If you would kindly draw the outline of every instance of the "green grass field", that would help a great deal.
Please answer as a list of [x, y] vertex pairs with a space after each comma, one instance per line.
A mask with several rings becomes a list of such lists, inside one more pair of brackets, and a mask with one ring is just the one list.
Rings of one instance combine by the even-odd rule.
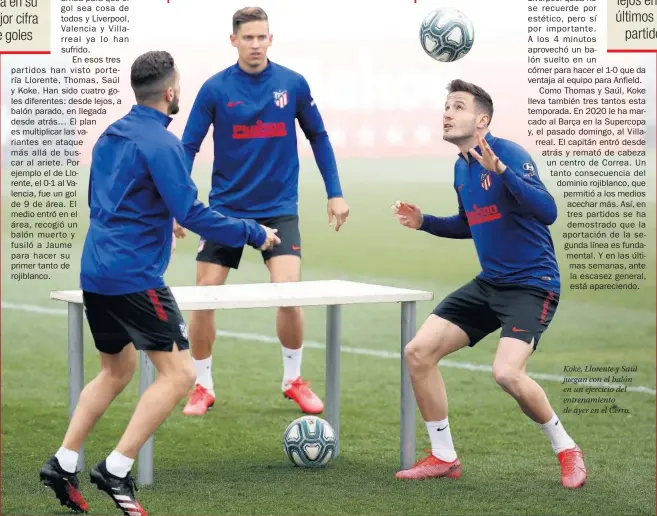
[[[565, 365], [639, 365], [628, 386], [646, 386], [654, 391], [618, 393], [616, 404], [630, 414], [561, 415], [566, 428], [584, 450], [589, 473], [585, 487], [571, 492], [560, 486], [558, 463], [545, 436], [496, 385], [490, 372], [452, 367], [443, 368], [449, 396], [452, 436], [464, 468], [460, 481], [443, 480], [404, 484], [393, 477], [399, 466], [399, 359], [345, 352], [342, 356], [341, 456], [319, 472], [295, 468], [283, 454], [281, 437], [286, 425], [300, 415], [295, 405], [280, 395], [281, 355], [278, 344], [220, 337], [214, 350], [214, 380], [219, 400], [205, 418], [183, 418], [181, 404], [155, 435], [155, 484], [140, 489], [136, 495], [151, 514], [456, 514], [544, 515], [583, 514], [638, 515], [655, 514], [655, 204], [649, 204], [649, 279], [639, 291], [588, 292], [570, 291], [560, 233], [566, 221], [563, 214], [553, 229], [564, 280], [559, 310], [527, 370], [559, 377]], [[418, 304], [418, 326], [441, 298], [480, 271], [472, 242], [441, 240], [400, 227], [391, 215], [390, 206], [397, 198], [413, 201], [426, 211], [439, 215], [453, 214], [457, 204], [452, 184], [431, 180], [431, 173], [409, 175], [409, 171], [426, 169], [427, 161], [346, 162], [342, 165], [344, 190], [352, 209], [351, 219], [338, 234], [328, 227], [321, 181], [313, 165], [305, 165], [300, 207], [304, 256], [303, 279], [346, 279], [430, 290], [436, 301]], [[71, 271], [56, 272], [47, 284], [9, 281], [9, 216], [3, 201], [2, 298], [2, 323], [2, 514], [65, 514], [51, 492], [39, 484], [38, 469], [60, 445], [68, 420], [68, 401], [65, 306], [47, 300], [50, 290], [77, 288], [80, 233]], [[364, 305], [343, 308], [343, 346], [369, 350], [399, 352], [399, 305]], [[97, 462], [113, 449], [134, 408], [138, 390], [137, 376], [98, 424], [86, 445], [87, 464]], [[275, 336], [275, 310], [241, 310], [216, 314], [219, 330]], [[179, 244], [166, 277], [170, 285], [194, 284], [197, 237], [190, 234]], [[319, 395], [324, 394], [324, 352], [309, 346], [304, 353], [303, 373]], [[497, 336], [493, 334], [475, 347], [450, 356], [450, 360], [486, 366], [492, 364]], [[240, 271], [231, 273], [230, 283], [269, 281], [258, 252], [247, 251]], [[109, 499], [90, 485], [86, 470], [80, 478], [92, 514], [117, 514]], [[325, 310], [321, 308], [306, 309], [308, 341], [323, 342]], [[85, 327], [85, 381], [91, 379], [99, 367], [90, 336]], [[558, 381], [540, 380], [559, 415], [563, 413], [563, 387]], [[417, 458], [429, 443], [418, 411], [417, 424]], [[204, 193], [207, 175], [200, 171], [194, 173]], [[51, 314], [29, 311], [35, 306], [61, 310]]]

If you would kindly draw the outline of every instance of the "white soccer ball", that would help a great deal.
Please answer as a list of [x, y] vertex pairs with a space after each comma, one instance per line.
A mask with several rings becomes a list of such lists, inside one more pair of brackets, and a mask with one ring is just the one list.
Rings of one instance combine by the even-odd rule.
[[302, 467], [314, 468], [326, 466], [334, 456], [337, 443], [335, 433], [331, 425], [323, 419], [315, 416], [302, 416], [289, 424], [283, 435], [284, 450], [290, 460], [296, 465]]
[[474, 42], [474, 28], [472, 22], [459, 10], [451, 8], [438, 8], [427, 15], [422, 22], [419, 32], [421, 46], [428, 55], [439, 62], [452, 62], [462, 58], [471, 50]]

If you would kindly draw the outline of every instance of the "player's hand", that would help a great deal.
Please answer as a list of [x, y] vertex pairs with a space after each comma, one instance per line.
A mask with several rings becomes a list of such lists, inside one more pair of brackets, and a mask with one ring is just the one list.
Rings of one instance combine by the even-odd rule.
[[173, 233], [176, 238], [185, 238], [186, 234], [186, 233], [183, 227], [179, 225], [175, 220], [174, 218], [173, 227]]
[[328, 200], [327, 210], [329, 225], [333, 226], [333, 219], [335, 218], [335, 229], [337, 232], [344, 223], [345, 223], [350, 211], [349, 207], [345, 200], [341, 197], [336, 197]]
[[469, 153], [482, 165], [482, 167], [499, 175], [505, 172], [506, 167], [495, 154], [490, 147], [487, 141], [477, 132], [477, 139], [482, 155], [479, 155], [473, 148], [469, 149]]
[[420, 209], [414, 204], [402, 201], [397, 201], [392, 207], [392, 211], [401, 225], [413, 229], [418, 229], [421, 227], [423, 220], [423, 215]]
[[260, 226], [265, 230], [266, 234], [266, 239], [263, 245], [258, 250], [263, 251], [268, 250], [272, 248], [276, 245], [280, 244], [281, 240], [276, 234], [278, 231], [278, 229], [272, 229], [266, 226]]

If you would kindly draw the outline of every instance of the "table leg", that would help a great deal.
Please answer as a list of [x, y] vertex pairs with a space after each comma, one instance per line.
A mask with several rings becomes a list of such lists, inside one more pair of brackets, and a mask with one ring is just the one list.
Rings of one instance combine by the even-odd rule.
[[[69, 378], [69, 418], [72, 419], [73, 414], [79, 400], [84, 385], [83, 356], [83, 304], [75, 303], [68, 303], [68, 356]], [[79, 452], [79, 456], [77, 468], [81, 471], [84, 469], [84, 443]]]
[[336, 445], [335, 456], [339, 456], [340, 440], [340, 344], [341, 316], [340, 305], [328, 305], [327, 310], [326, 335], [326, 407], [325, 418], [335, 431]]
[[401, 311], [401, 395], [400, 399], [401, 405], [401, 469], [409, 469], [415, 461], [415, 401], [413, 389], [404, 354], [405, 346], [412, 340], [416, 333], [416, 302], [402, 302]]
[[[142, 447], [139, 451], [138, 456], [138, 481], [140, 485], [149, 485], [153, 483], [154, 442], [154, 436], [151, 436]], [[139, 351], [140, 357], [139, 397], [141, 397], [148, 387], [154, 382], [155, 376], [155, 370], [154, 366], [144, 351]]]

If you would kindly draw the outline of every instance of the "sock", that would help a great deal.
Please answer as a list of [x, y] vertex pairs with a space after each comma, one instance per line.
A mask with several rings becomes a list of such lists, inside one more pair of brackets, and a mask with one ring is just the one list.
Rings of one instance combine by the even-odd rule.
[[215, 396], [214, 388], [213, 386], [212, 371], [211, 367], [212, 363], [212, 355], [206, 359], [198, 360], [194, 359], [194, 364], [197, 376], [196, 382], [208, 390], [212, 396]]
[[123, 478], [127, 476], [134, 462], [134, 459], [128, 458], [115, 450], [106, 458], [106, 468], [109, 473], [117, 477]]
[[443, 461], [452, 462], [457, 458], [452, 439], [448, 419], [446, 418], [440, 421], [432, 421], [426, 422], [427, 431], [428, 431], [431, 443], [432, 454]]
[[292, 381], [298, 378], [301, 374], [302, 348], [296, 349], [289, 349], [282, 346], [283, 362], [283, 388]]
[[61, 468], [65, 471], [69, 473], [74, 473], [77, 468], [78, 458], [79, 454], [77, 452], [67, 449], [61, 446], [55, 455], [57, 459]]
[[557, 454], [562, 451], [569, 448], [574, 448], [576, 445], [572, 438], [568, 434], [557, 416], [554, 412], [552, 418], [545, 424], [539, 425], [548, 437], [550, 439], [553, 450]]

